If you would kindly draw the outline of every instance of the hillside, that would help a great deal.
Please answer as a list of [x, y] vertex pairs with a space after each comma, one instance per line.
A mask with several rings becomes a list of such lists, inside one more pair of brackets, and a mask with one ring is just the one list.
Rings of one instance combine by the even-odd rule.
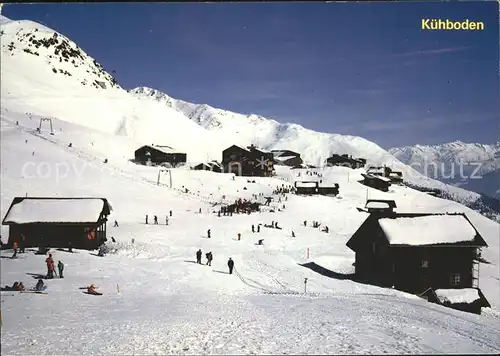
[[[251, 124], [229, 112], [225, 121], [214, 115], [221, 126], [217, 129], [205, 127], [200, 113], [188, 116], [194, 104], [177, 102], [169, 104], [139, 92], [129, 93], [68, 38], [34, 22], [0, 19], [2, 36], [0, 128], [1, 180], [0, 213], [3, 219], [14, 197], [32, 196], [87, 196], [108, 198], [113, 208], [107, 224], [110, 253], [98, 258], [93, 251], [77, 250], [73, 253], [51, 249], [55, 260], [65, 262], [65, 277], [46, 281], [48, 294], [5, 292], [0, 293], [2, 317], [1, 354], [55, 354], [240, 354], [493, 353], [500, 353], [500, 318], [499, 224], [456, 202], [438, 198], [404, 186], [392, 186], [386, 194], [358, 183], [364, 170], [335, 167], [308, 170], [321, 175], [325, 184], [339, 183], [341, 193], [336, 197], [307, 197], [287, 194], [258, 213], [219, 217], [216, 213], [222, 203], [230, 203], [239, 198], [253, 199], [256, 194], [260, 203], [278, 187], [288, 186], [303, 178], [307, 171], [278, 167], [276, 178], [251, 178], [180, 168], [170, 169], [170, 176], [154, 167], [137, 165], [129, 161], [137, 145], [162, 142], [186, 150], [192, 161], [220, 157], [220, 150], [237, 139], [249, 144], [256, 139], [245, 132], [250, 129], [267, 149], [282, 145], [306, 153], [312, 161], [329, 151], [342, 150], [378, 163], [393, 162], [395, 167], [408, 168], [381, 148], [363, 138], [317, 133], [298, 126], [260, 118]], [[357, 283], [343, 277], [354, 272], [355, 255], [345, 244], [368, 216], [357, 209], [369, 198], [396, 199], [398, 212], [464, 212], [487, 242], [480, 268], [480, 287], [493, 307], [483, 309], [483, 315], [468, 314], [429, 303], [413, 295], [386, 288]], [[35, 285], [37, 275], [46, 272], [45, 255], [37, 255], [30, 249], [12, 260], [12, 250], [1, 251], [1, 286], [22, 280], [27, 287]], [[213, 266], [195, 264], [196, 250], [213, 251]], [[445, 184], [431, 180], [414, 171], [407, 176], [414, 182], [447, 188]], [[55, 50], [62, 43], [76, 53], [75, 65]], [[83, 294], [81, 288], [94, 283], [104, 295], [96, 297]], [[337, 275], [332, 277], [302, 266], [307, 263], [318, 265]], [[45, 123], [37, 133], [41, 118], [51, 116], [54, 131], [51, 135]], [[454, 193], [473, 201], [477, 195], [451, 186]], [[328, 234], [310, 226], [313, 220], [330, 227]], [[144, 224], [146, 215], [159, 217], [159, 225]], [[235, 260], [235, 274], [227, 274], [227, 258]], [[1, 226], [2, 241], [7, 242], [8, 226]], [[278, 221], [282, 230], [263, 226]], [[250, 227], [261, 224], [262, 231], [253, 233]], [[171, 209], [173, 213], [167, 226], [164, 219]]]
[[410, 166], [420, 172], [432, 178], [470, 190], [479, 193], [494, 197], [500, 198], [500, 180], [498, 179], [500, 174], [500, 142], [490, 145], [474, 143], [466, 143], [459, 141], [456, 141], [445, 144], [428, 146], [429, 145], [417, 145], [390, 149], [389, 152], [402, 162]]
[[[1, 118], [2, 197], [0, 213], [4, 216], [13, 196], [106, 196], [114, 208], [109, 222], [119, 221], [119, 227], [108, 226], [108, 234], [118, 241], [110, 247], [117, 251], [101, 259], [85, 250], [72, 254], [55, 250], [54, 257], [66, 263], [65, 278], [47, 281], [49, 296], [2, 294], [2, 354], [66, 353], [101, 354], [284, 353], [339, 353], [352, 354], [376, 352], [411, 354], [417, 352], [462, 353], [493, 353], [500, 350], [498, 323], [499, 308], [498, 225], [463, 206], [403, 187], [393, 187], [387, 194], [362, 186], [355, 181], [360, 172], [344, 168], [319, 169], [326, 182], [338, 182], [341, 187], [340, 198], [287, 196], [286, 210], [217, 218], [210, 203], [245, 197], [260, 193], [268, 196], [274, 187], [297, 180], [297, 172], [279, 168], [279, 178], [256, 178], [256, 183], [248, 184], [247, 178], [178, 168], [172, 170], [172, 190], [165, 176], [157, 186], [157, 168], [133, 165], [117, 153], [106, 165], [102, 161], [108, 146], [125, 147], [130, 144], [126, 139], [57, 120], [53, 123], [62, 130], [54, 135], [34, 132], [38, 116], [2, 111]], [[311, 261], [337, 273], [353, 273], [354, 254], [344, 244], [367, 216], [356, 209], [367, 197], [372, 198], [394, 198], [398, 203], [398, 211], [465, 211], [489, 244], [482, 254], [489, 264], [481, 264], [481, 288], [494, 307], [479, 317], [430, 304], [410, 294], [324, 276], [299, 265]], [[29, 273], [44, 273], [44, 258], [31, 253], [11, 261], [9, 251], [3, 251], [1, 260], [2, 286], [19, 279], [29, 286], [34, 283]], [[213, 267], [198, 266], [192, 262], [197, 248], [215, 253]], [[97, 300], [83, 294], [77, 288], [91, 283], [98, 285], [104, 296]], [[258, 237], [251, 232], [251, 224], [266, 223], [278, 220], [283, 230], [263, 228]], [[303, 220], [320, 222], [331, 229], [329, 235], [301, 224]], [[236, 276], [227, 276], [225, 262], [229, 256], [236, 261]], [[144, 214], [159, 215], [161, 225], [144, 225]], [[169, 209], [174, 211], [169, 226], [165, 226], [162, 219]], [[429, 331], [436, 327], [441, 331], [438, 339]], [[255, 246], [257, 237], [264, 239], [264, 246]], [[307, 294], [303, 294], [304, 278], [308, 278]], [[209, 227], [212, 231], [212, 239], [204, 238]], [[42, 166], [50, 167], [50, 175], [41, 170]], [[75, 309], [75, 305], [85, 310], [84, 316]], [[181, 187], [188, 188], [191, 194], [181, 193]], [[236, 241], [237, 232], [242, 233], [242, 241]], [[7, 236], [7, 229], [2, 226], [2, 236]], [[290, 345], [290, 339], [302, 340]]]

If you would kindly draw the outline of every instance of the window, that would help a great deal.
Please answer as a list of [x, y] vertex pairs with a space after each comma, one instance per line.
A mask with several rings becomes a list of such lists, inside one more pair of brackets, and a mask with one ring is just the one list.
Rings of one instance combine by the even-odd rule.
[[451, 274], [450, 279], [450, 284], [453, 285], [459, 285], [461, 280], [460, 278], [460, 274], [456, 273], [455, 274]]
[[421, 267], [424, 268], [428, 268], [428, 260], [425, 260], [425, 259], [421, 261]]

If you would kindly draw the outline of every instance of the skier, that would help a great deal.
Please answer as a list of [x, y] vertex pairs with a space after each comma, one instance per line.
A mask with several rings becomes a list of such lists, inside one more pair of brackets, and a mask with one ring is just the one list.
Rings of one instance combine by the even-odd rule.
[[106, 248], [104, 244], [103, 244], [99, 247], [98, 256], [100, 257], [104, 257]]
[[211, 250], [210, 252], [206, 254], [206, 256], [207, 260], [206, 265], [211, 266], [211, 261], [212, 263], [213, 257]]
[[170, 210], [169, 213], [170, 217], [172, 217], [172, 210]]
[[117, 221], [118, 220], [115, 220], [114, 225], [114, 227], [119, 227], [119, 225]]
[[196, 253], [196, 259], [198, 264], [201, 264], [202, 252], [200, 248]]
[[258, 226], [257, 224], [257, 233], [260, 233], [260, 225], [261, 227], [260, 223]]
[[148, 224], [148, 216], [146, 213], [145, 220], [145, 224]]
[[233, 262], [232, 258], [229, 258], [228, 262], [227, 263], [229, 270], [229, 274], [232, 274], [234, 266], [234, 260]]
[[307, 221], [305, 219], [303, 223], [305, 227], [306, 225], [307, 227]]
[[54, 272], [55, 268], [55, 264], [51, 254], [48, 255], [50, 256], [46, 259], [47, 271], [47, 278], [52, 279], [53, 277]]
[[14, 252], [11, 258], [15, 258], [17, 257], [17, 253], [18, 245], [16, 241], [14, 241], [13, 244], [13, 248]]
[[158, 224], [158, 219], [156, 215], [154, 215], [154, 224]]
[[169, 222], [168, 216], [166, 216], [166, 225], [168, 225], [168, 220]]
[[256, 232], [255, 231], [255, 228], [253, 224], [252, 223], [251, 229], [252, 227], [252, 233]]
[[295, 237], [295, 233], [296, 232], [292, 231], [292, 237]]
[[63, 276], [64, 264], [60, 261], [58, 261], [58, 268], [59, 274], [59, 278], [64, 278]]
[[238, 241], [240, 241], [241, 237], [241, 233], [239, 233], [237, 234], [238, 238]]

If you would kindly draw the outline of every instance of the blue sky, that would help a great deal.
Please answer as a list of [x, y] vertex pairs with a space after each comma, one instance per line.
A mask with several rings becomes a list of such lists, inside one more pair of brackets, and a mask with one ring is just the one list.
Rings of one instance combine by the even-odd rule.
[[[362, 136], [385, 148], [415, 144], [436, 144], [455, 140], [490, 143], [500, 139], [499, 88], [499, 57], [498, 2], [384, 3], [114, 3], [5, 5], [3, 14], [12, 19], [27, 19], [41, 22], [65, 35], [74, 41], [109, 71], [115, 70], [118, 82], [125, 88], [148, 86], [164, 92], [175, 98], [243, 113], [254, 113], [283, 122], [294, 122], [318, 131]], [[421, 18], [484, 21], [485, 31], [421, 31]]]

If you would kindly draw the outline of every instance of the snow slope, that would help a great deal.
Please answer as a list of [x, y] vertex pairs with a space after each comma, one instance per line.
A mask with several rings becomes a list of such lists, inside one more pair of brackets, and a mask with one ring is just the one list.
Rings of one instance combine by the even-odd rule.
[[[123, 146], [126, 139], [55, 119], [56, 134], [36, 133], [37, 120], [34, 115], [2, 111], [1, 119], [1, 178], [2, 188], [0, 212], [4, 217], [13, 196], [105, 196], [115, 209], [109, 219], [119, 221], [119, 227], [108, 226], [108, 234], [116, 239], [115, 252], [101, 259], [85, 250], [73, 254], [54, 250], [54, 258], [65, 263], [65, 279], [47, 280], [49, 295], [2, 293], [2, 354], [61, 354], [65, 353], [98, 354], [175, 354], [326, 353], [330, 354], [389, 353], [492, 353], [500, 351], [498, 261], [498, 225], [461, 205], [402, 187], [394, 187], [386, 193], [367, 188], [356, 182], [361, 171], [338, 167], [321, 169], [325, 183], [339, 182], [341, 198], [288, 196], [283, 211], [219, 218], [210, 211], [212, 202], [260, 193], [269, 194], [274, 187], [294, 182], [297, 172], [279, 167], [279, 178], [255, 178], [256, 183], [248, 183], [247, 178], [209, 172], [172, 169], [172, 190], [167, 177], [162, 177], [157, 186], [157, 168], [135, 165], [117, 155], [104, 164], [102, 151], [111, 145]], [[479, 317], [428, 303], [410, 294], [323, 276], [299, 264], [313, 262], [338, 273], [351, 273], [354, 255], [344, 244], [367, 216], [355, 209], [364, 204], [367, 195], [371, 198], [393, 197], [402, 211], [465, 211], [489, 244], [482, 255], [493, 264], [481, 264], [481, 288], [495, 308]], [[20, 259], [9, 260], [11, 252], [3, 251], [1, 262], [1, 285], [10, 284], [19, 279], [29, 286], [37, 282], [30, 274], [45, 273], [44, 257], [29, 252]], [[214, 253], [213, 267], [197, 266], [193, 261], [197, 248]], [[258, 237], [251, 233], [251, 224], [278, 222], [283, 230], [263, 228]], [[95, 283], [104, 294], [100, 298], [86, 295], [77, 288]], [[330, 226], [330, 234], [302, 225], [304, 219]], [[160, 225], [144, 225], [144, 214], [159, 215]], [[226, 273], [228, 256], [236, 261], [236, 274], [231, 276]], [[164, 217], [171, 208], [174, 212], [168, 226], [164, 226]], [[303, 294], [304, 278], [308, 278], [307, 294]], [[264, 246], [255, 245], [257, 238], [264, 238]], [[208, 227], [212, 230], [212, 239], [205, 238]], [[189, 188], [190, 194], [180, 193], [182, 186]], [[238, 232], [242, 233], [242, 241], [235, 239]], [[2, 236], [7, 236], [7, 230], [2, 226]]]
[[417, 145], [390, 149], [389, 153], [393, 154], [397, 159], [429, 177], [440, 180], [449, 184], [454, 184], [463, 188], [494, 197], [500, 197], [500, 180], [498, 179], [500, 175], [500, 141], [490, 145], [475, 143], [466, 143], [459, 141], [455, 141], [446, 144], [427, 146], [429, 145]]

